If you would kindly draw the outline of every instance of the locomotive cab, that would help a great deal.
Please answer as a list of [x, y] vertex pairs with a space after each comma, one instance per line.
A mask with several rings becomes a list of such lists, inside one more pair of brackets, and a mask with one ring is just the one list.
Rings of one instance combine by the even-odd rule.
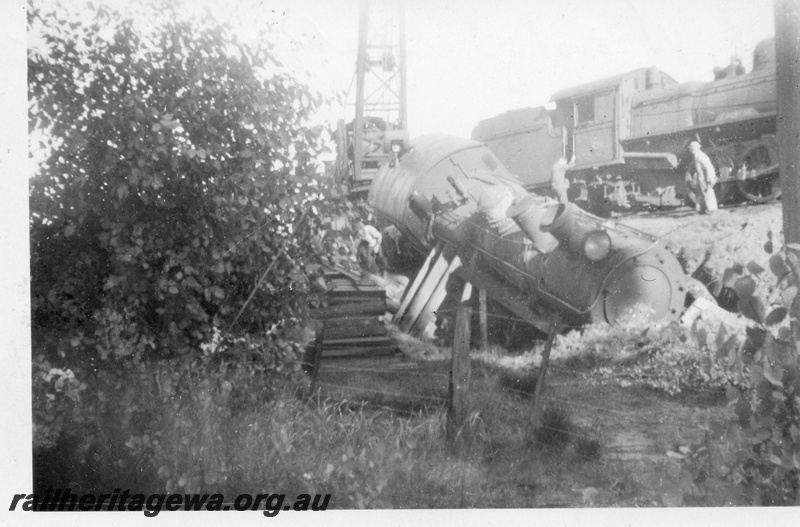
[[585, 199], [591, 202], [603, 204], [613, 201], [626, 207], [628, 194], [638, 194], [638, 184], [629, 180], [625, 175], [631, 168], [649, 165], [664, 170], [674, 169], [677, 164], [676, 158], [668, 154], [657, 154], [650, 152], [627, 152], [619, 142], [631, 136], [631, 105], [637, 94], [675, 84], [674, 79], [655, 68], [642, 68], [623, 74], [559, 91], [552, 96], [551, 100], [557, 108], [553, 111], [553, 120], [565, 124], [565, 150], [568, 156], [575, 155], [576, 163], [569, 176], [573, 183], [572, 197]]
[[654, 68], [642, 68], [620, 75], [559, 91], [552, 96], [551, 100], [556, 106], [554, 119], [564, 123], [566, 128], [567, 152], [574, 152], [576, 159], [575, 171], [592, 168], [596, 170], [604, 166], [624, 163], [627, 156], [619, 142], [631, 135], [631, 104], [637, 94], [676, 83], [673, 78]]

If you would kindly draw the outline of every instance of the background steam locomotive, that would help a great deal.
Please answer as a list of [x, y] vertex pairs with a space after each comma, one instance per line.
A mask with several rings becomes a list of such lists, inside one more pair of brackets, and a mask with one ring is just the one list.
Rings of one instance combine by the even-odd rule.
[[670, 76], [655, 68], [645, 68], [559, 91], [553, 95], [549, 106], [514, 110], [480, 122], [473, 132], [472, 138], [487, 144], [511, 172], [519, 176], [528, 190], [550, 189], [551, 167], [559, 157], [576, 158], [576, 165], [566, 173], [571, 185], [569, 198], [598, 213], [607, 213], [611, 205], [625, 201], [660, 206], [679, 206], [688, 192], [685, 175], [688, 165], [687, 144], [697, 139], [716, 166], [719, 178], [717, 194], [723, 203], [744, 199], [755, 202], [767, 202], [781, 195], [776, 143], [776, 66], [774, 37], [759, 42], [754, 51], [752, 71], [746, 72], [736, 59], [726, 68], [715, 68], [715, 81], [678, 83]]

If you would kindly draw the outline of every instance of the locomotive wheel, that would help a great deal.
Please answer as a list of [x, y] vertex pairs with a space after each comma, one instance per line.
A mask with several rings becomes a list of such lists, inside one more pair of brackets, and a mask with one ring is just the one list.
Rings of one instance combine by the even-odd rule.
[[[708, 154], [716, 170], [718, 176], [722, 177], [723, 171], [729, 170], [728, 178], [732, 178], [735, 173], [736, 166], [735, 159], [735, 149], [729, 145], [712, 149]], [[739, 188], [738, 182], [734, 179], [727, 179], [724, 181], [719, 181], [715, 187], [715, 193], [719, 206], [741, 202], [745, 199]]]
[[715, 192], [719, 206], [734, 204], [742, 202], [745, 199], [739, 187], [739, 181], [726, 181], [717, 183], [715, 187]]
[[736, 173], [737, 186], [743, 195], [750, 201], [758, 203], [769, 202], [779, 197], [781, 193], [781, 188], [776, 151], [773, 145], [761, 142], [746, 150], [740, 159]]

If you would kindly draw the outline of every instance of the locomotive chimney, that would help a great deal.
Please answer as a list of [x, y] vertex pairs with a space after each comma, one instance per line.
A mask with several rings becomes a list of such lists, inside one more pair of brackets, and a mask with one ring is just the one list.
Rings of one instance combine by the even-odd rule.
[[768, 38], [759, 42], [754, 50], [753, 59], [753, 72], [765, 72], [771, 69], [774, 71], [776, 60], [775, 38]]
[[645, 90], [652, 90], [655, 86], [655, 81], [658, 71], [658, 70], [655, 66], [651, 66], [653, 67], [648, 68], [645, 75]]

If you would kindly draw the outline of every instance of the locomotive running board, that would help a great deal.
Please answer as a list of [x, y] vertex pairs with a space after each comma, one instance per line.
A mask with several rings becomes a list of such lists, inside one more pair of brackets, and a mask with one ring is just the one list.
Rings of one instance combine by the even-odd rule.
[[665, 152], [624, 152], [623, 157], [626, 164], [636, 163], [637, 164], [647, 165], [647, 168], [665, 170], [672, 170], [678, 167], [678, 160], [676, 154]]

